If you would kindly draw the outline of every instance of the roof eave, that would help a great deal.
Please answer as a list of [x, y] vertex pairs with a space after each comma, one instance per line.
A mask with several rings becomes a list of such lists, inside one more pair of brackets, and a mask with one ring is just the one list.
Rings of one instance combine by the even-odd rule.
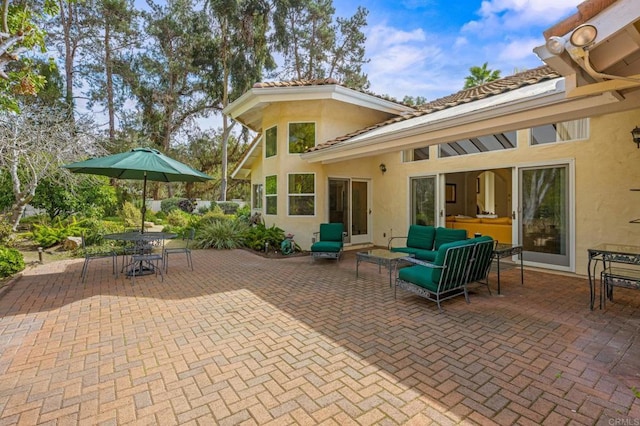
[[[578, 111], [618, 102], [618, 98], [609, 93], [587, 98], [573, 99], [566, 99], [563, 84], [557, 84], [556, 89], [539, 95], [478, 109], [462, 114], [455, 113], [466, 106], [462, 105], [450, 108], [446, 117], [425, 122], [400, 130], [381, 133], [373, 131], [370, 135], [364, 134], [323, 149], [302, 154], [302, 158], [310, 162], [328, 163], [414, 148], [437, 144], [490, 133], [499, 128], [502, 131], [510, 131], [551, 122], [555, 119], [562, 120], [561, 115], [563, 111], [568, 119], [575, 119]], [[437, 113], [408, 120], [415, 122], [431, 115], [435, 117]]]
[[321, 85], [299, 86], [253, 88], [223, 109], [223, 113], [252, 130], [257, 132], [261, 131], [261, 122], [249, 119], [256, 116], [256, 112], [275, 102], [293, 102], [331, 99], [337, 101], [391, 114], [399, 115], [405, 112], [414, 110], [412, 107], [354, 90], [336, 84], [334, 85]]

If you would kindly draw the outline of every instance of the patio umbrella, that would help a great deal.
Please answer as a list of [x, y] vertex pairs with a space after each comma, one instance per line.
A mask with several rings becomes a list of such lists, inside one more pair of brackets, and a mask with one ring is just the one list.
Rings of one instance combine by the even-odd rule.
[[213, 178], [207, 175], [165, 155], [155, 149], [149, 148], [136, 148], [126, 152], [91, 159], [62, 166], [74, 173], [101, 175], [121, 179], [143, 180], [142, 232], [144, 232], [144, 225], [146, 209], [146, 187], [147, 180], [165, 182], [203, 182]]

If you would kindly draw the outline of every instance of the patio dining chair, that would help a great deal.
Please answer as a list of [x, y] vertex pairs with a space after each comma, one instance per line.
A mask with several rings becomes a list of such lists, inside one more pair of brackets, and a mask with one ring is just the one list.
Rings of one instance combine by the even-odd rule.
[[163, 252], [164, 260], [164, 264], [165, 272], [168, 272], [169, 259], [169, 255], [174, 254], [180, 254], [182, 253], [186, 255], [187, 265], [191, 268], [192, 272], [194, 270], [193, 265], [191, 253], [191, 246], [193, 242], [195, 235], [195, 229], [192, 228], [182, 233], [182, 240], [186, 242], [184, 247], [174, 247], [164, 248]]
[[82, 249], [84, 257], [84, 262], [82, 267], [81, 274], [82, 281], [84, 284], [87, 274], [89, 265], [92, 261], [102, 259], [111, 259], [112, 263], [112, 271], [116, 278], [118, 277], [117, 263], [117, 259], [118, 255], [116, 251], [112, 249], [108, 250], [102, 249], [93, 250], [93, 249], [87, 247], [84, 232], [81, 235], [81, 241]]
[[154, 239], [145, 239], [139, 241], [147, 244], [140, 245], [141, 249], [136, 253], [132, 254], [130, 258], [130, 262], [132, 266], [129, 273], [132, 279], [132, 284], [135, 284], [135, 280], [136, 276], [153, 273], [157, 276], [159, 272], [162, 282], [164, 278], [164, 239], [152, 240]]

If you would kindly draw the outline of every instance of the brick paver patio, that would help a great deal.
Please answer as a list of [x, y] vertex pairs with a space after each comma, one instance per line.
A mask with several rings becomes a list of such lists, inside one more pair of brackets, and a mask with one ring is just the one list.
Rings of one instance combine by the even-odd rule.
[[615, 301], [602, 310], [589, 311], [587, 280], [526, 270], [524, 287], [519, 285], [519, 270], [502, 272], [503, 296], [489, 296], [484, 288], [473, 293], [468, 306], [461, 297], [445, 302], [442, 315], [432, 303], [400, 291], [396, 301], [385, 273], [379, 274], [375, 265], [362, 264], [356, 281], [354, 254], [349, 252], [339, 264], [329, 260], [310, 262], [309, 258], [265, 259], [245, 251], [210, 251], [195, 251], [193, 273], [177, 255], [164, 282], [153, 276], [137, 278], [135, 286], [122, 276], [116, 280], [110, 275], [110, 262], [92, 264], [85, 285], [79, 281], [81, 261], [66, 261], [27, 270], [0, 299], [0, 424], [218, 424], [222, 425], [349, 424], [532, 424], [640, 424], [640, 292], [616, 288]]

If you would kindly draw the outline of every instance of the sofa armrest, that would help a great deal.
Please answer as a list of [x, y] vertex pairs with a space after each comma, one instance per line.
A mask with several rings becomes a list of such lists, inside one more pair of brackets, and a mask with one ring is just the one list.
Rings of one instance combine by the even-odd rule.
[[405, 239], [405, 240], [409, 237], [407, 236], [395, 236], [397, 237], [393, 237], [389, 238], [388, 243], [388, 249], [390, 250], [392, 247], [392, 240], [397, 239]]
[[445, 266], [439, 265], [437, 265], [431, 262], [424, 261], [413, 257], [405, 257], [401, 259], [406, 262], [411, 263], [423, 266], [434, 269], [443, 269], [444, 267]]

